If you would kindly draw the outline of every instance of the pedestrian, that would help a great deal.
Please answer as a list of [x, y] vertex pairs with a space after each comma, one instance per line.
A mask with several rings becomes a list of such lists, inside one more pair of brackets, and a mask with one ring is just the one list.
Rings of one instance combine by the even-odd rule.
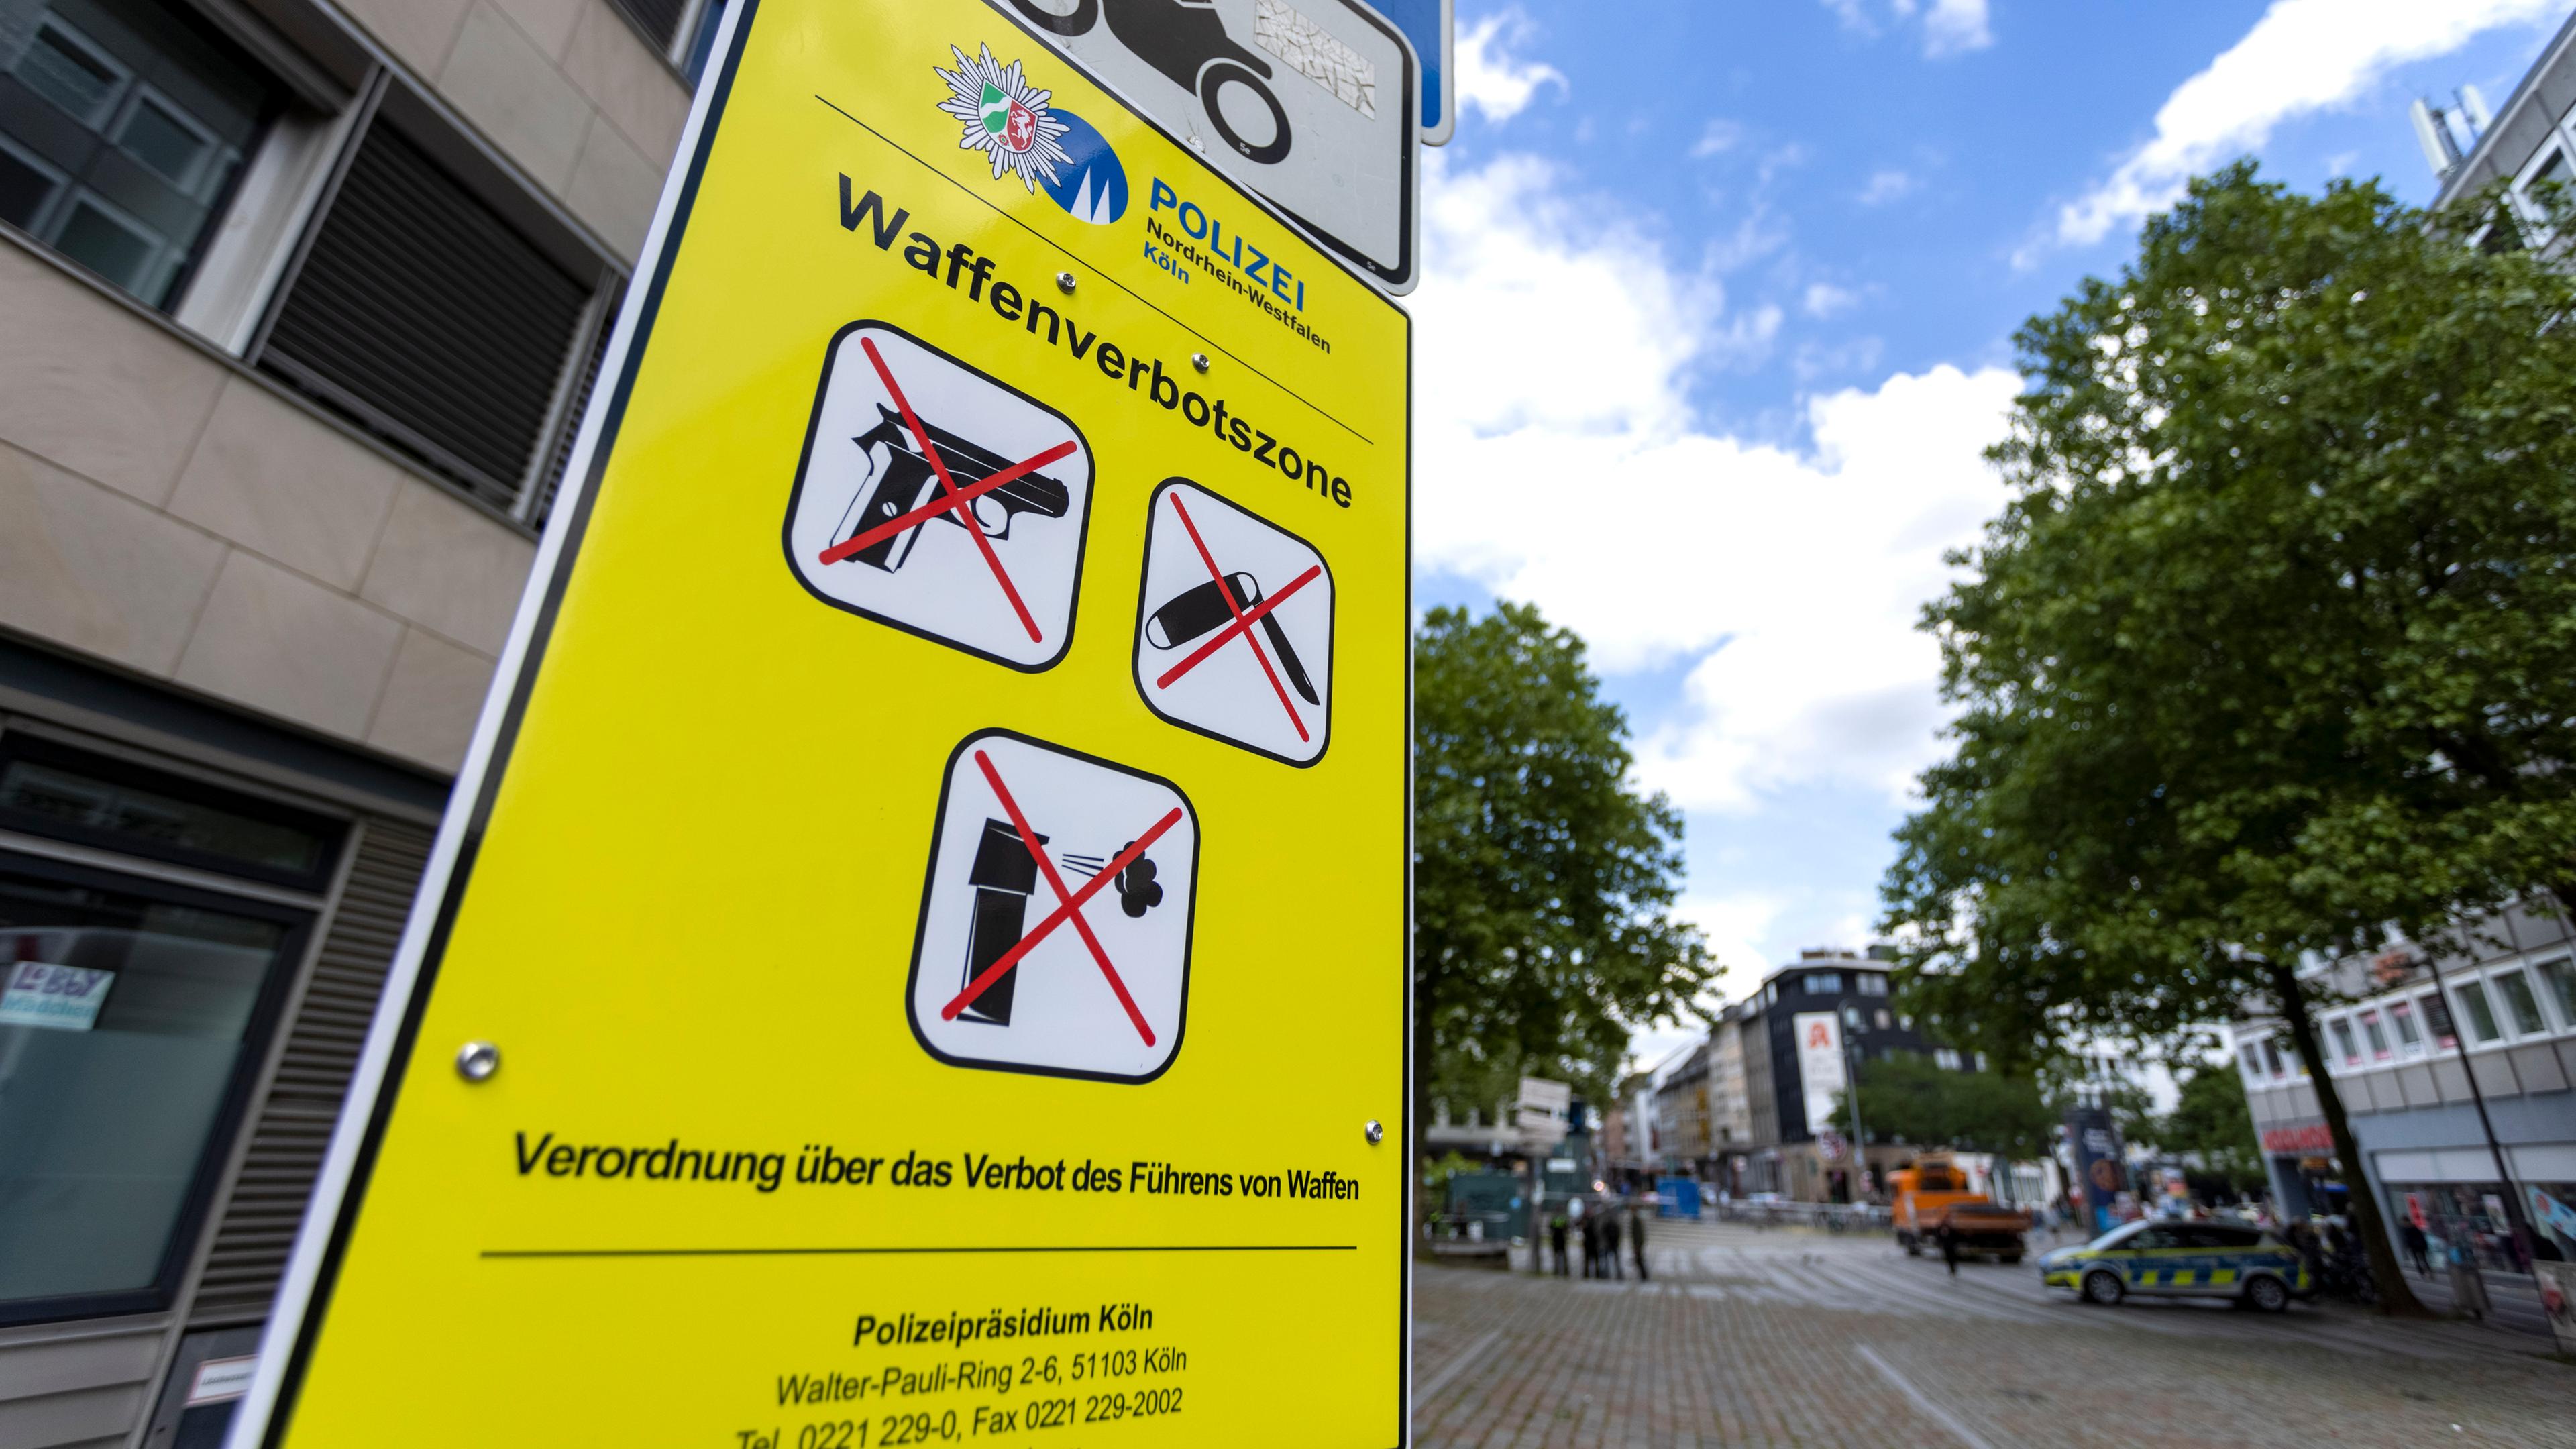
[[2410, 1219], [2401, 1223], [2399, 1231], [2402, 1249], [2422, 1277], [2431, 1279], [2428, 1236], [2421, 1226]]
[[1603, 1250], [1603, 1276], [1614, 1279], [1624, 1279], [1624, 1269], [1620, 1258], [1621, 1232], [1620, 1214], [1614, 1205], [1602, 1211], [1601, 1235]]
[[1643, 1282], [1649, 1279], [1646, 1257], [1646, 1215], [1642, 1212], [1634, 1212], [1631, 1216], [1629, 1230], [1631, 1249], [1639, 1280]]
[[1582, 1276], [1587, 1279], [1601, 1277], [1599, 1269], [1600, 1257], [1600, 1214], [1587, 1212], [1583, 1215], [1580, 1226], [1583, 1261]]
[[1548, 1225], [1548, 1233], [1553, 1255], [1554, 1271], [1556, 1276], [1568, 1276], [1568, 1218], [1562, 1213], [1551, 1215]]
[[2450, 1234], [2446, 1241], [2446, 1253], [2455, 1312], [2468, 1314], [2482, 1323], [2492, 1310], [2490, 1301], [2469, 1235], [2465, 1231]]
[[1959, 1264], [1959, 1234], [1946, 1214], [1935, 1229], [1934, 1236], [1939, 1245], [1949, 1276], [1956, 1278]]

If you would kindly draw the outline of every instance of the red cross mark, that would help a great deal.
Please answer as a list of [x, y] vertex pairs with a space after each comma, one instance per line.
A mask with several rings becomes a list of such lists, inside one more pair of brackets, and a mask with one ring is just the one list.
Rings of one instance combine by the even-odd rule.
[[1168, 495], [1173, 508], [1233, 616], [1233, 622], [1217, 632], [1208, 641], [1156, 679], [1157, 687], [1166, 689], [1235, 637], [1242, 637], [1250, 647], [1301, 741], [1309, 739], [1309, 733], [1259, 640], [1250, 633], [1251, 627], [1324, 572], [1320, 565], [1311, 566], [1285, 586], [1247, 611], [1236, 598], [1233, 588], [1195, 526], [1177, 492]]
[[871, 528], [819, 555], [823, 564], [839, 562], [944, 512], [955, 511], [1033, 642], [1043, 641], [1041, 630], [968, 507], [974, 499], [1076, 451], [1070, 440], [962, 489], [955, 484], [943, 459], [872, 339], [862, 335], [860, 344], [938, 480], [945, 496]]
[[1060, 904], [941, 1009], [941, 1019], [952, 1021], [1057, 928], [1070, 920], [1144, 1044], [1151, 1046], [1157, 1039], [1082, 912], [1082, 907], [1184, 817], [1176, 806], [1104, 866], [1080, 891], [1070, 893], [1052, 861], [1036, 843], [1038, 837], [983, 749], [974, 751], [974, 760]]

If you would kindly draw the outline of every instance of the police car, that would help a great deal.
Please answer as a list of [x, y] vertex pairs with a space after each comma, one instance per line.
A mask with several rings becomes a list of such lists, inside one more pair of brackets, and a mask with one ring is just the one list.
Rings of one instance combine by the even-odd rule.
[[2076, 1290], [2085, 1301], [2106, 1306], [2119, 1303], [2127, 1295], [2229, 1297], [2268, 1312], [2282, 1312], [2292, 1297], [2305, 1297], [2314, 1290], [2303, 1259], [2294, 1247], [2261, 1228], [2212, 1222], [2146, 1220], [2123, 1225], [2085, 1245], [2053, 1250], [2039, 1260], [2044, 1283]]

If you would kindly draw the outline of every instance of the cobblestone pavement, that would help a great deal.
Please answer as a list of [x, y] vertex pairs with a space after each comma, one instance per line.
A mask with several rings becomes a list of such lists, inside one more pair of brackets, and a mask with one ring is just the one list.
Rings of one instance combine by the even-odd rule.
[[2389, 1323], [2358, 1312], [2297, 1305], [2278, 1317], [2188, 1301], [2090, 1307], [2040, 1285], [2034, 1265], [1964, 1264], [1954, 1285], [1936, 1259], [1908, 1259], [1885, 1237], [1837, 1237], [1800, 1229], [1656, 1223], [1650, 1237], [1651, 1281], [1591, 1282], [1425, 1264], [1415, 1280], [1415, 1442], [1426, 1448], [1537, 1449], [1541, 1446], [1864, 1446], [1868, 1449], [1988, 1449], [2210, 1445], [2576, 1446], [2576, 1366], [2545, 1357], [2541, 1340], [2463, 1323]]

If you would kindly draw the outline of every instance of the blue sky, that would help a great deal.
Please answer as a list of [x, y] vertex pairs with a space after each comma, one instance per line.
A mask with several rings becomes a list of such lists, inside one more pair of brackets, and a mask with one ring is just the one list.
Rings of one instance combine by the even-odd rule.
[[[2336, 175], [2380, 175], [2405, 199], [2427, 201], [2435, 185], [2406, 120], [2407, 100], [2474, 82], [2499, 106], [2569, 10], [2565, 0], [1806, 0], [1457, 0], [1465, 101], [1457, 135], [1426, 173], [1425, 280], [1417, 296], [1417, 572], [1423, 604], [1528, 599], [1584, 634], [1638, 737], [1643, 781], [1672, 795], [1688, 814], [1686, 914], [1706, 927], [1738, 996], [1801, 946], [1864, 944], [1911, 776], [1940, 753], [1936, 650], [1909, 625], [1949, 575], [1941, 552], [1970, 540], [2004, 495], [1977, 453], [2001, 432], [2015, 326], [2129, 254], [2140, 217], [2169, 199], [2183, 177], [2251, 152], [2270, 175], [2310, 190]], [[1649, 1061], [1683, 1037], [1669, 1030], [1639, 1034]]]

